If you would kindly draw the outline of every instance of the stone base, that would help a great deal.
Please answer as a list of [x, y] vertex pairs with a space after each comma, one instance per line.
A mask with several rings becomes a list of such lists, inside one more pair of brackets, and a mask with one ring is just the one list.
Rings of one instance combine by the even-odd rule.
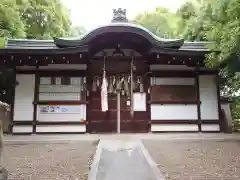
[[8, 178], [8, 173], [7, 169], [3, 168], [1, 168], [0, 173], [0, 180], [7, 180]]

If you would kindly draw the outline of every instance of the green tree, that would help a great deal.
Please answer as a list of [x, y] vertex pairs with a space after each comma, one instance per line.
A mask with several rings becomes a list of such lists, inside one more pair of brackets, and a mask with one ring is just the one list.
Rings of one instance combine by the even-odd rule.
[[165, 8], [156, 8], [154, 12], [146, 12], [138, 14], [134, 20], [134, 22], [146, 28], [155, 34], [161, 37], [168, 38], [174, 37], [175, 35], [175, 31], [177, 23], [177, 22], [179, 19], [175, 14], [171, 13]]
[[35, 39], [52, 39], [52, 37], [55, 37], [66, 36], [68, 32], [69, 32], [71, 27], [71, 23], [69, 17], [69, 10], [62, 4], [61, 0], [19, 0], [18, 3], [19, 7], [22, 18], [25, 23], [26, 31], [26, 38]]
[[16, 1], [10, 0], [1, 0], [0, 7], [0, 37], [9, 37], [11, 38], [15, 37], [22, 38], [26, 36], [25, 29], [25, 25], [21, 18], [21, 15], [19, 11], [18, 6], [16, 3]]
[[71, 22], [69, 16], [70, 11], [62, 4], [61, 0], [1, 0], [0, 7], [0, 37], [18, 38], [39, 39], [52, 39], [52, 37], [56, 37], [67, 36], [71, 30]]
[[[219, 50], [221, 53], [213, 53], [209, 54], [206, 58], [207, 65], [210, 67], [221, 67], [220, 76], [221, 94], [228, 96], [233, 100], [232, 106], [232, 113], [234, 119], [239, 119], [240, 117], [239, 98], [240, 80], [235, 72], [240, 70], [239, 66], [240, 54], [240, 0], [217, 0], [213, 1], [209, 0], [198, 1], [199, 6], [195, 6], [195, 14], [191, 14], [190, 18], [186, 19], [183, 29], [181, 36], [189, 40], [199, 40], [214, 41], [215, 45], [211, 47], [214, 50]], [[181, 9], [184, 11], [184, 8]]]
[[81, 26], [72, 26], [70, 30], [67, 34], [67, 36], [72, 37], [78, 37], [86, 33], [87, 32], [85, 28]]

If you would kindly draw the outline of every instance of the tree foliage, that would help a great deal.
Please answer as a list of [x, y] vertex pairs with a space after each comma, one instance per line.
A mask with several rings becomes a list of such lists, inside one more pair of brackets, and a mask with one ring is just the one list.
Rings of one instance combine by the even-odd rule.
[[22, 38], [26, 36], [25, 29], [25, 25], [23, 21], [22, 20], [18, 5], [17, 6], [16, 1], [10, 0], [1, 0], [0, 7], [0, 37], [17, 37]]
[[152, 32], [157, 35], [166, 38], [170, 38], [176, 36], [174, 29], [176, 28], [177, 23], [179, 19], [172, 13], [167, 10], [169, 9], [161, 8], [156, 8], [154, 12], [144, 12], [137, 15], [134, 21], [136, 23], [141, 25], [145, 27]]
[[37, 39], [52, 39], [52, 37], [57, 37], [74, 35], [78, 35], [82, 32], [77, 30], [74, 26], [73, 28], [69, 17], [70, 11], [62, 4], [61, 0], [1, 0], [0, 7], [0, 37], [18, 38]]

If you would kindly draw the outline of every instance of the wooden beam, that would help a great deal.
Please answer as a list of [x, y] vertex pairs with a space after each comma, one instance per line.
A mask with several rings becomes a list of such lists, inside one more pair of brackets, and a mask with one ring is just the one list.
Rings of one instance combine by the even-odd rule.
[[12, 102], [11, 105], [10, 117], [11, 125], [9, 128], [9, 133], [12, 133], [13, 131], [13, 126], [12, 126], [14, 119], [14, 112], [15, 98], [16, 84], [17, 84], [16, 79], [16, 70], [14, 67], [13, 74], [14, 72], [13, 76], [12, 81], [11, 87], [12, 85], [11, 96], [12, 97], [11, 102]]
[[222, 128], [223, 124], [223, 119], [221, 119], [221, 112], [222, 110], [221, 105], [221, 101], [220, 86], [220, 81], [219, 72], [217, 72], [216, 75], [216, 83], [217, 97], [218, 114], [219, 118], [220, 131], [222, 131], [223, 127]]
[[35, 79], [34, 94], [33, 110], [33, 133], [36, 133], [36, 129], [37, 113], [37, 108], [38, 104], [37, 104], [39, 97], [39, 88], [40, 82], [39, 69], [39, 65], [37, 65], [35, 71]]
[[196, 68], [195, 73], [196, 73], [195, 78], [195, 83], [196, 89], [197, 93], [196, 91], [197, 101], [197, 109], [198, 125], [198, 129], [201, 133], [202, 129], [201, 124], [202, 124], [201, 117], [201, 108], [200, 93], [199, 78], [199, 73], [198, 73], [199, 71], [198, 70], [200, 69]]

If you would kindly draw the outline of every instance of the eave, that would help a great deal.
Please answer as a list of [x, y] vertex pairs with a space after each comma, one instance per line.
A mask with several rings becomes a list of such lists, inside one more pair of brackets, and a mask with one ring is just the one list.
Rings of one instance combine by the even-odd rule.
[[28, 47], [20, 47], [22, 46], [14, 47], [0, 48], [0, 54], [7, 55], [52, 55], [57, 54], [55, 55], [64, 54], [71, 54], [86, 53], [89, 51], [87, 45], [83, 45], [85, 46], [70, 47], [66, 48], [49, 47], [45, 47], [39, 46], [40, 47], [35, 46], [34, 48], [30, 46]]

